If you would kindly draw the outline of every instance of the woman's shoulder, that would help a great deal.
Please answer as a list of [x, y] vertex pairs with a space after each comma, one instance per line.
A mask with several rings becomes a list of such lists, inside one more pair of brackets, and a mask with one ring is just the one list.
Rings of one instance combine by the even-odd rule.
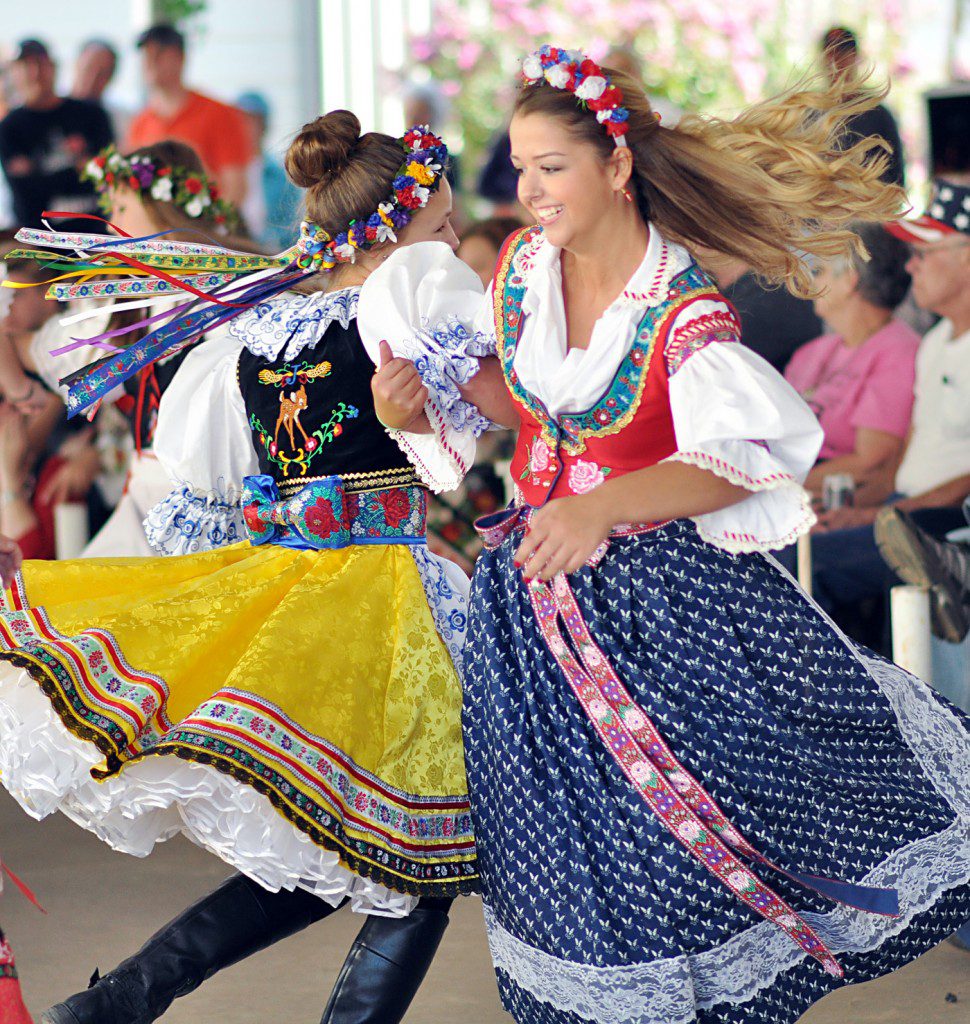
[[921, 342], [921, 336], [910, 326], [900, 319], [894, 318], [869, 339], [869, 344], [874, 354], [887, 353], [914, 356]]

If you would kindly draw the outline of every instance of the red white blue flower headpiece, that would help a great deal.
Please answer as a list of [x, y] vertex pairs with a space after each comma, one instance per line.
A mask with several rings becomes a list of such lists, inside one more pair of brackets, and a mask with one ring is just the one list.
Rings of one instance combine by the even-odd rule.
[[544, 81], [554, 88], [572, 92], [584, 107], [595, 112], [598, 121], [602, 124], [617, 146], [625, 146], [629, 112], [623, 105], [623, 92], [614, 85], [601, 67], [578, 50], [571, 50], [545, 45], [525, 59], [522, 68], [523, 76], [527, 84], [537, 84]]
[[417, 125], [408, 130], [399, 142], [407, 155], [392, 184], [391, 197], [366, 218], [353, 220], [345, 230], [332, 237], [317, 224], [308, 221], [302, 222], [296, 263], [303, 269], [315, 272], [330, 271], [340, 262], [354, 262], [357, 254], [385, 241], [397, 242], [397, 235], [410, 221], [415, 211], [424, 207], [438, 188], [448, 160], [448, 150], [443, 140], [432, 133], [427, 125]]

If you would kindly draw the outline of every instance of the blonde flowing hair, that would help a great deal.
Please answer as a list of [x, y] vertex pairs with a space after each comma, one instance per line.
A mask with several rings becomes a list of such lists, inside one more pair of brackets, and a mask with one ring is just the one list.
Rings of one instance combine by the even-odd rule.
[[[764, 280], [783, 284], [795, 295], [810, 297], [815, 293], [806, 255], [828, 259], [856, 253], [865, 258], [865, 246], [849, 226], [851, 221], [880, 222], [897, 218], [906, 208], [905, 191], [880, 179], [888, 164], [889, 144], [876, 136], [853, 141], [846, 128], [851, 118], [878, 105], [889, 88], [871, 89], [862, 80], [828, 82], [820, 76], [806, 77], [786, 92], [751, 106], [731, 120], [696, 114], [687, 115], [673, 128], [661, 125], [641, 86], [628, 74], [604, 69], [622, 91], [629, 116], [627, 139], [635, 164], [631, 182], [641, 214], [665, 236], [690, 248], [741, 259]], [[590, 111], [585, 110], [571, 93], [541, 83], [522, 88], [515, 106], [516, 115], [543, 114], [562, 118], [574, 134], [598, 148], [604, 160], [614, 152], [614, 143]]]

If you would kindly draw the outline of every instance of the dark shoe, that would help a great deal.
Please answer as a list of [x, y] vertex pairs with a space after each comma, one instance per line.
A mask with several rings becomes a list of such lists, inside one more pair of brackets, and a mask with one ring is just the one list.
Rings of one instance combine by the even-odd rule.
[[140, 951], [102, 978], [96, 971], [88, 989], [51, 1008], [42, 1015], [42, 1024], [149, 1024], [163, 1014], [176, 997], [187, 994], [218, 971], [302, 929], [337, 909], [304, 890], [269, 892], [243, 875], [235, 875], [189, 908], [153, 936]]
[[344, 963], [320, 1024], [399, 1024], [407, 1011], [431, 963], [448, 923], [447, 913], [452, 900], [423, 899], [407, 918], [389, 918], [370, 916], [361, 929]]
[[908, 583], [929, 588], [931, 598], [932, 626], [935, 635], [952, 643], [960, 643], [970, 630], [970, 551], [966, 546], [937, 540], [916, 525], [907, 513], [891, 506], [879, 511], [874, 524], [875, 537], [881, 556], [899, 577]]

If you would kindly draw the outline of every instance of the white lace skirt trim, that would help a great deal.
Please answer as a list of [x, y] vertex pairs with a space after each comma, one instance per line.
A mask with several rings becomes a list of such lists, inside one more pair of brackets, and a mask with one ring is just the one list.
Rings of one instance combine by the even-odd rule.
[[359, 876], [340, 864], [337, 854], [318, 846], [287, 821], [263, 795], [213, 768], [172, 757], [149, 757], [128, 767], [119, 775], [99, 783], [90, 776], [90, 769], [104, 760], [93, 744], [76, 738], [62, 723], [44, 694], [24, 670], [9, 664], [0, 664], [0, 777], [8, 790], [30, 816], [40, 819], [58, 810], [120, 852], [142, 857], [148, 855], [156, 844], [180, 833], [270, 890], [304, 888], [334, 906], [347, 898], [353, 911], [395, 917], [407, 915], [417, 900]]
[[[494, 965], [537, 999], [598, 1024], [692, 1024], [698, 1009], [749, 1001], [806, 956], [770, 922], [762, 922], [705, 953], [624, 966], [598, 967], [564, 961], [526, 944], [503, 928], [486, 905], [486, 923]], [[899, 849], [857, 882], [864, 885], [895, 887], [899, 893], [901, 916], [888, 918], [840, 906], [828, 913], [806, 913], [804, 917], [834, 954], [871, 951], [904, 930], [916, 916], [929, 909], [946, 891], [970, 881], [970, 747], [965, 730], [954, 714], [938, 702], [925, 684], [896, 667], [868, 657], [848, 641], [895, 712], [901, 734], [937, 790], [958, 816], [948, 829]]]

